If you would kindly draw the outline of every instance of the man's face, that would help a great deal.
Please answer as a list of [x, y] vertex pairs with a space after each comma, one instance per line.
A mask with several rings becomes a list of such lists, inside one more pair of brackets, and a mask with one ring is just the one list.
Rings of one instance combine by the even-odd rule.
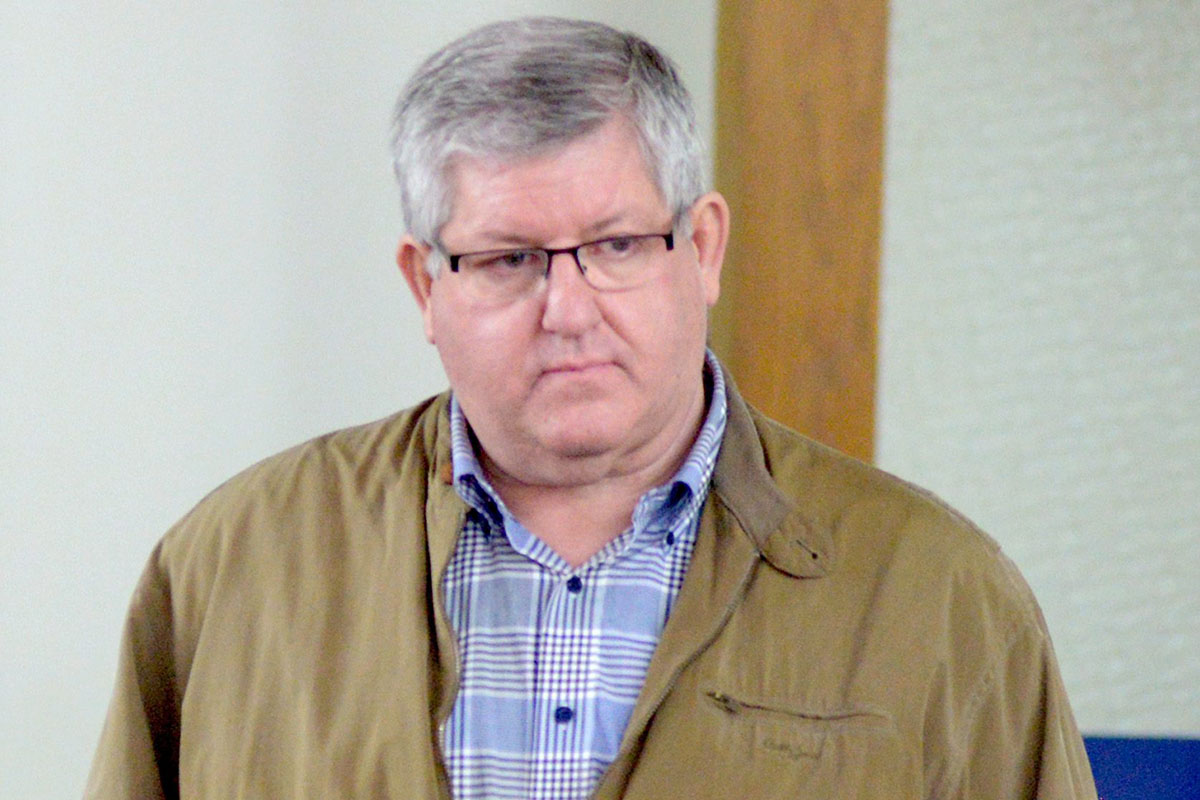
[[[692, 208], [693, 236], [676, 238], [675, 250], [663, 253], [651, 281], [632, 289], [602, 292], [590, 287], [569, 255], [555, 256], [547, 280], [532, 294], [504, 304], [481, 301], [463, 290], [462, 276], [444, 268], [432, 281], [423, 269], [428, 248], [408, 238], [400, 245], [399, 262], [422, 309], [426, 335], [437, 348], [455, 394], [483, 448], [486, 465], [527, 483], [561, 485], [592, 482], [645, 466], [693, 436], [704, 407], [702, 368], [708, 309], [717, 299], [728, 212], [720, 195], [709, 194]], [[560, 248], [619, 234], [665, 233], [672, 216], [649, 176], [633, 131], [618, 119], [548, 155], [511, 164], [462, 157], [450, 172], [454, 211], [441, 232], [441, 244], [451, 253], [522, 247]]]

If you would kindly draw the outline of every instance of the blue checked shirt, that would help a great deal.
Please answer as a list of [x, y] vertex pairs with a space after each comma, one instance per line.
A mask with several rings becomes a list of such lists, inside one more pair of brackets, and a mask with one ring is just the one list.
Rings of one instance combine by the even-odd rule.
[[630, 527], [579, 568], [574, 569], [510, 514], [488, 483], [472, 449], [467, 422], [457, 402], [450, 402], [454, 486], [470, 507], [444, 581], [447, 610], [458, 640], [461, 677], [456, 703], [440, 734], [454, 797], [565, 800], [588, 797], [615, 756], [654, 651], [685, 575], [726, 422], [726, 387], [712, 352], [705, 356], [713, 385], [706, 419], [688, 457], [670, 482], [649, 491], [637, 503]]

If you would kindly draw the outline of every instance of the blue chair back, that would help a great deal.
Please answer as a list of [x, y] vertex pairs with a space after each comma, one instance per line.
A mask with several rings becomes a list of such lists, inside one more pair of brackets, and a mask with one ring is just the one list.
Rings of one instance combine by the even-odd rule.
[[1200, 800], [1200, 739], [1098, 737], [1085, 737], [1085, 744], [1101, 800]]

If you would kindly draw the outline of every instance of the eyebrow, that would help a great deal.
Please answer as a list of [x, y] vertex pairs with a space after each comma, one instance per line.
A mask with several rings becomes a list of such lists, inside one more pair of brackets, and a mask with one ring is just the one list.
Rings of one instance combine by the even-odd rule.
[[[539, 249], [547, 246], [543, 242], [509, 232], [510, 231], [488, 230], [481, 231], [478, 235], [480, 240], [490, 243], [477, 249], [483, 251], [512, 248], [517, 249]], [[587, 226], [579, 243], [584, 243], [619, 234], [619, 227], [629, 222], [628, 213], [617, 213], [601, 219]]]

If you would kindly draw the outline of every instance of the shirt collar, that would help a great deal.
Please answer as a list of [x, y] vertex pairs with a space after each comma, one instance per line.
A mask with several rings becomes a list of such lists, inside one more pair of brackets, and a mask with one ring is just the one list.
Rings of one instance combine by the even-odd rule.
[[[721, 367], [712, 350], [705, 350], [705, 381], [709, 399], [705, 420], [685, 460], [670, 480], [644, 494], [636, 506], [633, 521], [635, 529], [648, 528], [664, 531], [673, 526], [679, 517], [691, 513], [705, 498], [725, 430], [727, 411], [726, 389]], [[468, 421], [453, 394], [450, 401], [451, 445], [454, 487], [464, 501], [497, 524], [508, 514], [503, 502], [488, 482], [476, 455]]]

